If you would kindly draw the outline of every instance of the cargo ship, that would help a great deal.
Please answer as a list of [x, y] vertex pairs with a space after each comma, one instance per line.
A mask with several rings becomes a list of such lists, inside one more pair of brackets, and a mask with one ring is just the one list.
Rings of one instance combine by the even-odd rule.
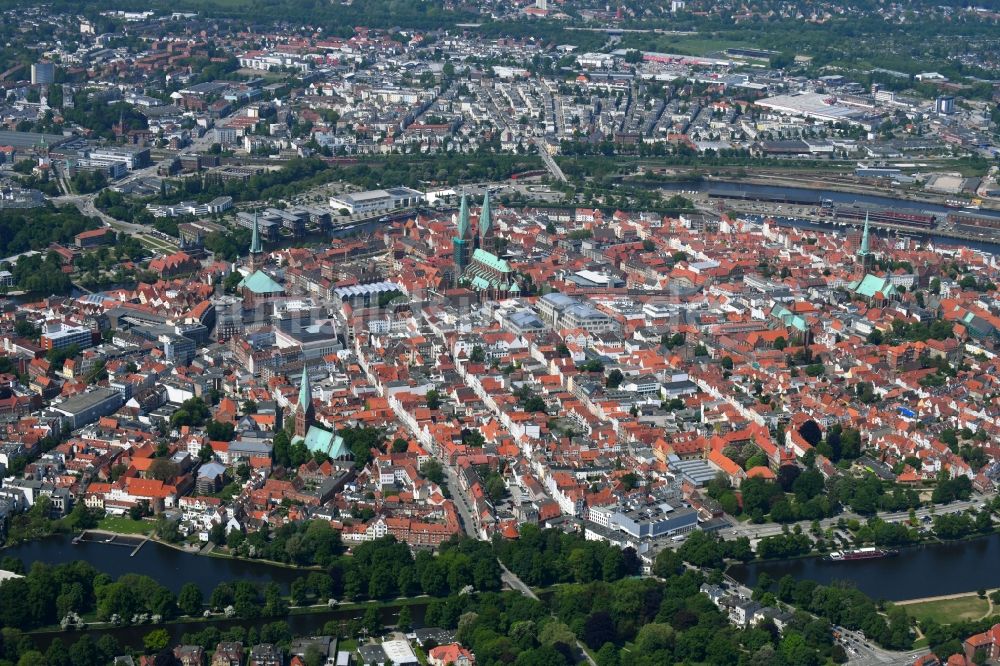
[[889, 549], [884, 549], [873, 547], [860, 548], [841, 551], [832, 551], [825, 559], [831, 562], [837, 562], [858, 560], [877, 559], [898, 555], [898, 551]]

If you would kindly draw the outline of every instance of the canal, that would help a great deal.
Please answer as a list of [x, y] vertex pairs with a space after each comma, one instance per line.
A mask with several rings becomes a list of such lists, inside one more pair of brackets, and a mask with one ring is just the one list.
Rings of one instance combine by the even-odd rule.
[[776, 580], [788, 574], [797, 579], [810, 579], [825, 585], [844, 580], [872, 598], [893, 601], [970, 592], [983, 588], [1000, 588], [1000, 567], [995, 566], [1000, 560], [1000, 533], [968, 541], [931, 544], [903, 549], [898, 556], [881, 559], [831, 563], [816, 557], [785, 561], [756, 562], [731, 566], [727, 574], [750, 587], [754, 586], [759, 576], [764, 572]]
[[[250, 619], [216, 619], [212, 621], [183, 621], [158, 625], [143, 625], [63, 631], [40, 632], [29, 634], [36, 648], [44, 652], [57, 637], [68, 647], [85, 634], [95, 641], [105, 635], [113, 636], [121, 646], [142, 650], [144, 637], [155, 628], [167, 630], [170, 640], [169, 645], [180, 643], [184, 635], [200, 632], [211, 627], [223, 632], [234, 627], [240, 627], [245, 630], [255, 627], [258, 631], [265, 625], [280, 621], [286, 622], [293, 636], [322, 635], [326, 623], [333, 622], [339, 626], [334, 634], [341, 638], [349, 636], [349, 625], [352, 620], [363, 620], [365, 608], [334, 608], [330, 609], [313, 609], [317, 612], [294, 613], [286, 616]], [[422, 600], [416, 603], [407, 604], [413, 622], [418, 626], [423, 622], [428, 602]], [[380, 621], [387, 626], [396, 624], [400, 607], [380, 606], [379, 611]]]

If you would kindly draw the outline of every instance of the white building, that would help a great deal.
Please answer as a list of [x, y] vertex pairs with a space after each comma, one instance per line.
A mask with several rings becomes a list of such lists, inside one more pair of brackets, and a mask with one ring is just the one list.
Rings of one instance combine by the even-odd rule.
[[405, 187], [397, 187], [386, 190], [374, 190], [330, 197], [329, 206], [335, 210], [345, 209], [351, 214], [375, 213], [419, 205], [425, 201], [424, 193]]

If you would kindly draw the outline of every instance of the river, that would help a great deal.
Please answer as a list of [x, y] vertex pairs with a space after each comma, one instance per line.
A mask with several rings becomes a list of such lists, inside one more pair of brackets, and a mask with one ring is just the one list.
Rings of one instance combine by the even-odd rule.
[[[140, 539], [126, 538], [130, 545], [82, 541], [74, 545], [70, 535], [57, 535], [43, 539], [25, 543], [0, 550], [0, 555], [20, 558], [28, 569], [36, 561], [54, 565], [82, 560], [115, 578], [127, 572], [149, 576], [176, 593], [187, 581], [197, 584], [207, 598], [220, 582], [242, 580], [265, 584], [276, 581], [287, 594], [292, 580], [309, 571], [256, 562], [218, 557], [203, 556], [178, 550], [152, 541], [145, 543], [135, 556], [130, 556]], [[287, 621], [295, 635], [307, 635], [319, 632], [327, 621], [334, 620], [342, 624], [363, 617], [364, 609], [333, 608], [316, 612], [253, 620], [236, 619], [213, 622], [182, 622], [163, 625], [173, 641], [180, 641], [182, 634], [197, 632], [212, 625], [221, 631], [237, 625], [247, 628], [281, 620]], [[95, 640], [103, 634], [111, 634], [123, 645], [141, 648], [143, 638], [153, 627], [135, 626], [85, 630]], [[54, 638], [59, 637], [68, 645], [73, 643], [81, 632], [33, 633], [32, 640], [43, 652]], [[419, 602], [411, 606], [411, 616], [416, 623], [422, 621], [427, 603]], [[398, 612], [396, 608], [381, 608], [380, 613], [385, 624], [392, 624]]]
[[192, 582], [198, 585], [207, 597], [220, 582], [235, 580], [246, 580], [259, 583], [276, 582], [287, 592], [293, 580], [301, 574], [298, 570], [264, 563], [220, 557], [203, 556], [178, 550], [152, 541], [146, 543], [135, 556], [131, 557], [136, 541], [129, 546], [82, 541], [74, 545], [70, 535], [57, 535], [13, 546], [0, 551], [0, 556], [12, 556], [21, 559], [29, 570], [34, 561], [56, 564], [85, 560], [100, 571], [116, 577], [126, 573], [134, 573], [148, 576], [177, 593], [185, 583]]
[[894, 601], [969, 592], [1000, 587], [1000, 567], [995, 566], [1000, 560], [1000, 533], [972, 540], [925, 545], [902, 549], [900, 556], [881, 559], [834, 563], [824, 561], [817, 557], [785, 561], [756, 562], [745, 565], [734, 565], [727, 573], [737, 580], [753, 588], [760, 573], [766, 573], [776, 580], [786, 575], [799, 579], [809, 579], [825, 584], [845, 580], [872, 598]]
[[[808, 205], [819, 206], [824, 199], [840, 204], [859, 206], [868, 206], [925, 213], [939, 216], [957, 212], [941, 204], [863, 193], [846, 192], [833, 190], [766, 185], [731, 181], [699, 180], [692, 180], [659, 184], [655, 187], [668, 191], [687, 191], [694, 190], [721, 197], [761, 197], [771, 200], [800, 201]], [[978, 211], [967, 211], [977, 216], [1000, 219], [1000, 214], [996, 211], [982, 210]]]

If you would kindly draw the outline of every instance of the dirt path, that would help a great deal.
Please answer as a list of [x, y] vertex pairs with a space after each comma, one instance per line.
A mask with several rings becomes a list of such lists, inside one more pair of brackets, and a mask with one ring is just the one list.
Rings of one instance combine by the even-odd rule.
[[976, 592], [966, 592], [947, 595], [934, 596], [900, 601], [893, 602], [895, 605], [900, 606], [929, 602], [976, 596]]

